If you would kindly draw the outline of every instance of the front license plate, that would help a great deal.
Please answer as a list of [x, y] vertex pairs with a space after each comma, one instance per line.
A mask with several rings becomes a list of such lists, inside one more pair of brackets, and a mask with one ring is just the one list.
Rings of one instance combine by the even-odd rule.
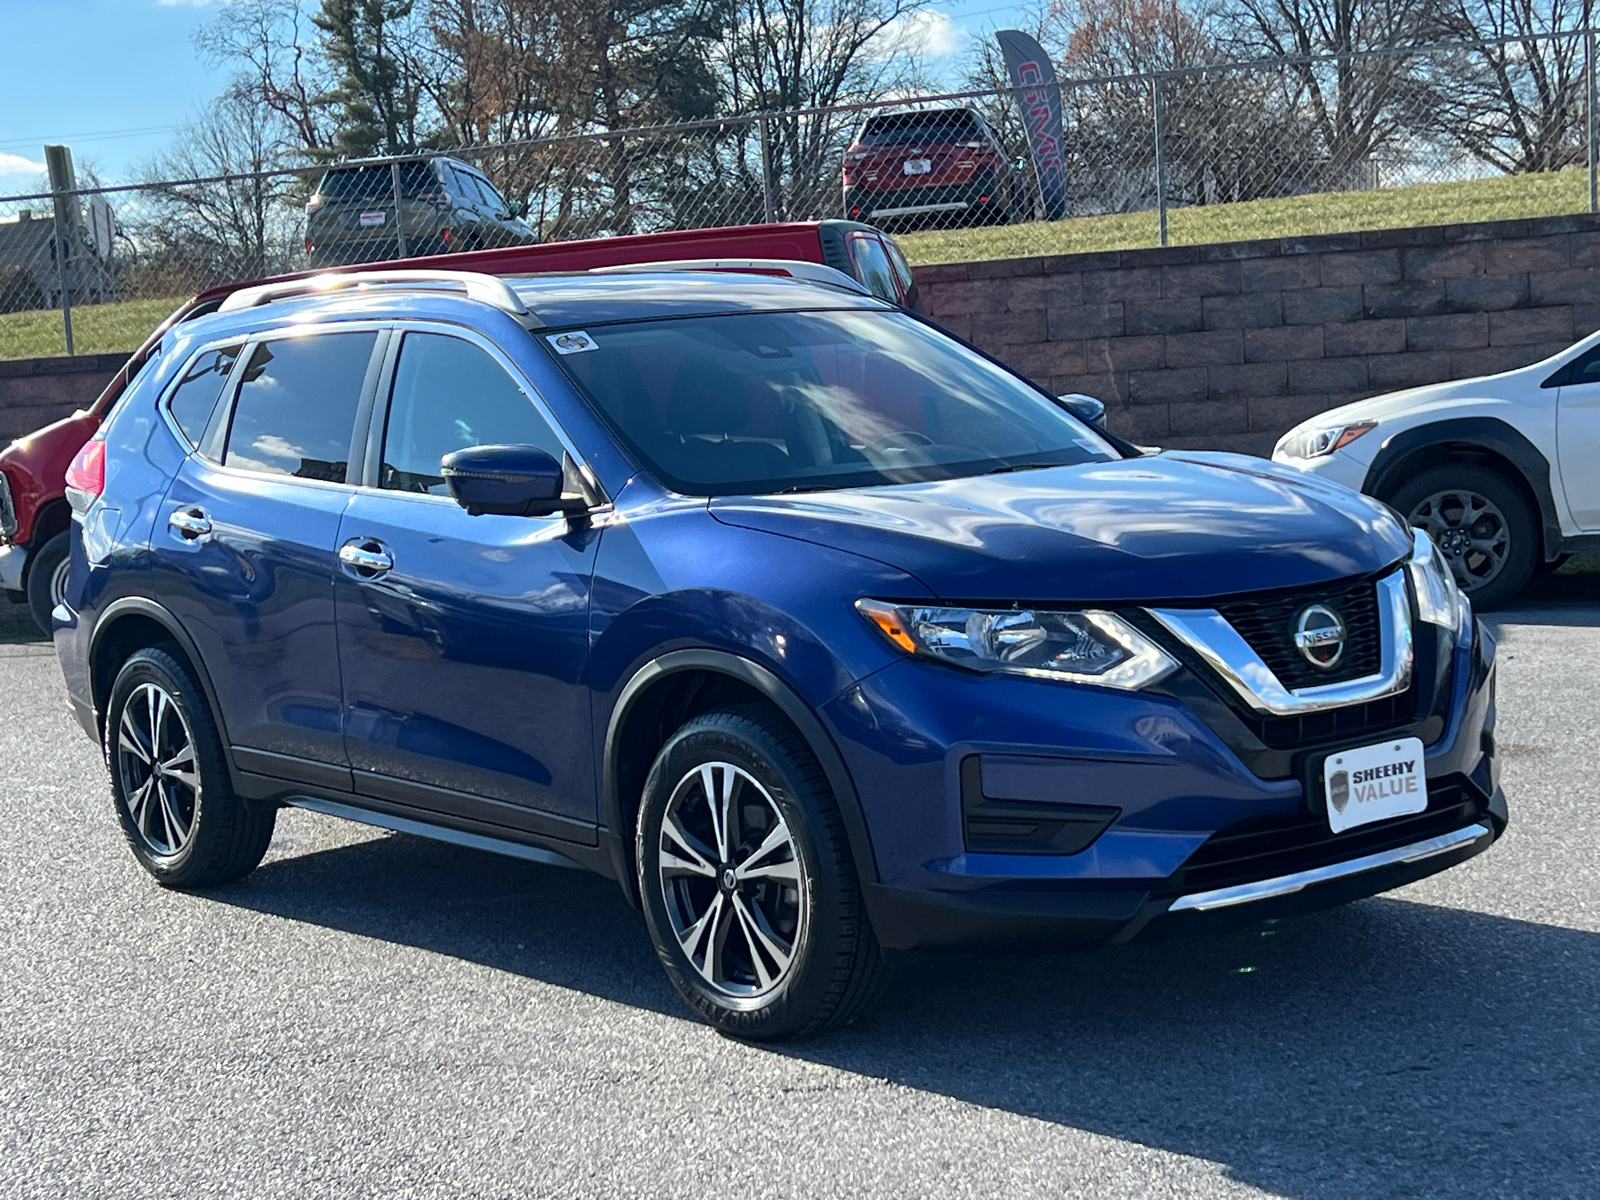
[[904, 175], [918, 175], [931, 173], [931, 159], [907, 159], [903, 165]]
[[386, 210], [363, 212], [359, 214], [359, 225], [363, 228], [382, 226], [386, 223]]
[[1423, 744], [1415, 737], [1395, 740], [1329, 755], [1322, 766], [1329, 824], [1334, 834], [1375, 821], [1422, 812], [1428, 805]]

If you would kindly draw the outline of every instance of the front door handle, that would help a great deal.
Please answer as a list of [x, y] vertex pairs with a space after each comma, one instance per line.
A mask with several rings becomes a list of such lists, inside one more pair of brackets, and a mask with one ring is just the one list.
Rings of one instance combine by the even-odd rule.
[[169, 515], [168, 526], [181, 538], [188, 541], [196, 541], [209, 537], [213, 528], [212, 523], [203, 510], [196, 508], [180, 508]]
[[385, 544], [371, 538], [357, 538], [346, 542], [339, 550], [339, 559], [350, 572], [362, 578], [373, 578], [392, 569], [394, 565], [394, 559]]

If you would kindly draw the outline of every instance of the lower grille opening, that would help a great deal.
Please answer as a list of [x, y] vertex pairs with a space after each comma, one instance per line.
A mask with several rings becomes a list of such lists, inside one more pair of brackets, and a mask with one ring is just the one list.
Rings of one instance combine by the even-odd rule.
[[1489, 801], [1460, 775], [1430, 781], [1428, 806], [1423, 812], [1363, 826], [1335, 835], [1324, 817], [1302, 815], [1241, 821], [1216, 833], [1188, 859], [1184, 866], [1161, 891], [1162, 895], [1188, 894], [1245, 884], [1318, 868], [1418, 842], [1462, 828], [1487, 814]]

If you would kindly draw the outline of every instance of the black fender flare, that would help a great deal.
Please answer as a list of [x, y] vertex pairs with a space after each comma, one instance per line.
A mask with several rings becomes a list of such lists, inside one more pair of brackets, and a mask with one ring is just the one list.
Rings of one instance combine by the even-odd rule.
[[619, 734], [635, 702], [646, 689], [665, 678], [688, 670], [720, 673], [750, 685], [778, 707], [795, 726], [822, 768], [839, 806], [857, 870], [864, 883], [877, 883], [878, 873], [864, 812], [845, 762], [826, 727], [805, 701], [774, 673], [756, 662], [728, 652], [709, 649], [687, 649], [666, 653], [639, 666], [622, 689], [608, 721], [603, 750], [602, 816], [613, 869], [629, 900], [637, 902], [628, 833], [623, 829], [622, 802], [618, 781]]
[[[105, 634], [117, 622], [117, 618], [132, 614], [145, 617], [162, 626], [182, 650], [200, 682], [212, 717], [216, 724], [230, 772], [235, 772], [231, 743], [213, 684], [198, 647], [176, 617], [156, 601], [144, 596], [124, 596], [110, 603], [97, 617], [91, 634], [87, 665], [92, 696], [98, 701], [100, 689], [96, 674], [96, 667]], [[97, 711], [96, 716], [102, 723], [102, 742], [104, 738], [104, 714]]]
[[1396, 433], [1385, 441], [1370, 466], [1361, 489], [1366, 494], [1378, 496], [1399, 481], [1393, 477], [1408, 456], [1432, 446], [1447, 444], [1464, 444], [1483, 447], [1512, 463], [1535, 498], [1543, 531], [1543, 554], [1546, 561], [1553, 560], [1560, 552], [1562, 534], [1551, 488], [1549, 461], [1523, 433], [1496, 417], [1462, 417], [1422, 425]]

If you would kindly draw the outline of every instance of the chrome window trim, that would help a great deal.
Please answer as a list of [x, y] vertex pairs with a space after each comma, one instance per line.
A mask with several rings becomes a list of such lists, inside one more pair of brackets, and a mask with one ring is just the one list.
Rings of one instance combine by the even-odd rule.
[[1202, 658], [1252, 710], [1266, 716], [1293, 717], [1381, 699], [1404, 691], [1410, 686], [1414, 661], [1413, 633], [1409, 599], [1405, 584], [1405, 565], [1379, 580], [1380, 669], [1376, 674], [1353, 680], [1292, 690], [1286, 688], [1233, 626], [1216, 609], [1151, 608], [1146, 610], [1162, 627]]
[[1492, 833], [1488, 825], [1480, 823], [1408, 845], [1317, 868], [1252, 883], [1184, 895], [1174, 902], [1167, 911], [1208, 911], [1293, 894], [1311, 886], [1344, 878], [1383, 867], [1417, 862], [1467, 846]]
[[[437, 319], [404, 318], [392, 321], [389, 327], [402, 336], [393, 371], [381, 386], [387, 386], [388, 392], [377, 397], [373, 415], [375, 421], [381, 413], [386, 431], [389, 408], [392, 401], [393, 378], [404, 355], [403, 335], [407, 332], [431, 333], [465, 340], [488, 353], [511, 377], [530, 399], [535, 411], [551, 429], [600, 503], [590, 507], [591, 512], [607, 507], [611, 503], [595, 474], [541, 392], [509, 355], [491, 338], [471, 326]], [[403, 494], [393, 490], [373, 487], [369, 489], [387, 495]], [[377, 442], [380, 458], [382, 453], [382, 435]]]

